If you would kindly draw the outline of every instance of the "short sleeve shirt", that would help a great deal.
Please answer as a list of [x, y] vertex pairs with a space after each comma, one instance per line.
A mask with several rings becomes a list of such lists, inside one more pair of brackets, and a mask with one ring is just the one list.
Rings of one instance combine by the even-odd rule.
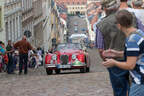
[[133, 83], [134, 81], [137, 85], [138, 84], [144, 83], [144, 64], [143, 66], [144, 62], [144, 39], [143, 35], [144, 37], [144, 32], [143, 32], [140, 30], [136, 31], [139, 33], [137, 34], [135, 33], [130, 35], [127, 39], [126, 37], [125, 52], [125, 58], [129, 56], [134, 56], [138, 57], [138, 59], [136, 63], [136, 67], [132, 70], [130, 70], [130, 73], [133, 79]]
[[0, 47], [0, 51], [3, 55], [5, 52], [5, 51], [1, 45]]

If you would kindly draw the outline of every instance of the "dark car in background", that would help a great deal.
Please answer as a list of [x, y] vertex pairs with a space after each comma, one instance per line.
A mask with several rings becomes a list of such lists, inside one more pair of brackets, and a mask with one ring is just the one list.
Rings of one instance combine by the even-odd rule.
[[78, 27], [76, 26], [75, 25], [74, 32], [78, 32]]
[[78, 23], [76, 22], [74, 22], [74, 26], [78, 26]]

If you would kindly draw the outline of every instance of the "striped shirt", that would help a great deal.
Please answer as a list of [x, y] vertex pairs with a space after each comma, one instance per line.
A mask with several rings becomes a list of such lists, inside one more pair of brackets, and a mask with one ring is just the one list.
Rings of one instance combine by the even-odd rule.
[[133, 80], [133, 82], [137, 83], [135, 84], [140, 84], [144, 83], [144, 39], [143, 35], [144, 37], [144, 32], [143, 32], [140, 30], [136, 31], [139, 33], [134, 33], [130, 35], [130, 36], [126, 38], [125, 51], [125, 60], [126, 60], [128, 56], [134, 56], [138, 57], [138, 59], [136, 63], [136, 67], [132, 70], [129, 71]]

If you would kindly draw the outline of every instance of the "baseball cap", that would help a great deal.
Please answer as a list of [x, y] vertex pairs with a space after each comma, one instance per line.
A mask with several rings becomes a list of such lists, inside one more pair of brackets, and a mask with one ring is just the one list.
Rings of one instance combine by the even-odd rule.
[[142, 6], [143, 5], [143, 1], [141, 0], [133, 0], [133, 4], [136, 6]]
[[117, 5], [117, 1], [115, 0], [101, 0], [101, 4], [103, 8], [107, 8], [112, 7], [116, 5]]

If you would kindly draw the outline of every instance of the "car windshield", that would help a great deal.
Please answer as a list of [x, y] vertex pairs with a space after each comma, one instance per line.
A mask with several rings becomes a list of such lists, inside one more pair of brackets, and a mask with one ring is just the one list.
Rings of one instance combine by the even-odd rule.
[[60, 44], [57, 46], [57, 50], [60, 51], [60, 50], [73, 49], [79, 50], [83, 48], [82, 47], [80, 44], [76, 43], [69, 43], [65, 44]]
[[83, 34], [73, 34], [68, 38], [88, 38], [87, 35]]
[[77, 25], [79, 23], [75, 22], [74, 21], [74, 25]]

